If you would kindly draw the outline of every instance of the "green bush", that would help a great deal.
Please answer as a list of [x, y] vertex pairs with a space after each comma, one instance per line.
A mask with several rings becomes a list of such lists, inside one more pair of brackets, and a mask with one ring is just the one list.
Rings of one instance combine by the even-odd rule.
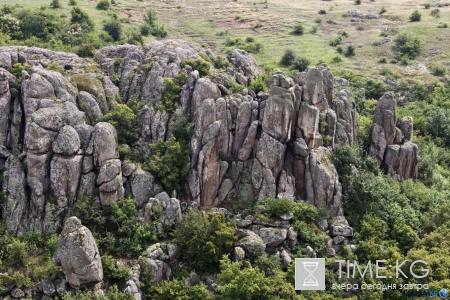
[[223, 255], [228, 254], [237, 241], [236, 229], [237, 230], [236, 224], [227, 221], [225, 214], [218, 214], [208, 213], [205, 217], [202, 212], [190, 209], [187, 213], [183, 215], [183, 220], [178, 224], [173, 233], [174, 241], [178, 248], [182, 259], [188, 264], [201, 272], [214, 272], [218, 270], [219, 262]]
[[425, 131], [434, 137], [442, 139], [445, 146], [450, 146], [450, 109], [439, 108], [435, 108], [435, 109], [428, 111], [425, 116]]
[[214, 298], [209, 292], [205, 284], [201, 283], [195, 286], [191, 286], [185, 282], [187, 281], [174, 279], [172, 280], [166, 280], [161, 282], [155, 287], [155, 291], [151, 299], [156, 300], [213, 300]]
[[303, 35], [304, 33], [304, 26], [301, 24], [297, 24], [294, 26], [293, 33], [296, 35]]
[[344, 55], [348, 57], [353, 57], [355, 54], [355, 50], [354, 46], [350, 45], [347, 46], [347, 47]]
[[189, 144], [193, 133], [193, 125], [191, 121], [190, 117], [183, 115], [184, 114], [175, 113], [172, 118], [172, 122], [169, 124], [169, 128], [171, 128], [172, 132], [177, 141], [183, 141], [187, 144]]
[[249, 89], [254, 91], [257, 95], [260, 92], [267, 92], [268, 90], [267, 83], [267, 78], [265, 74], [259, 74], [257, 78], [252, 80], [249, 86]]
[[337, 55], [333, 57], [332, 60], [333, 63], [338, 63], [342, 62], [342, 57], [338, 55]]
[[110, 8], [111, 4], [110, 0], [99, 0], [97, 3], [96, 8], [100, 10], [108, 10]]
[[293, 50], [289, 49], [286, 49], [284, 53], [282, 57], [281, 56], [280, 64], [283, 66], [289, 67], [290, 66], [293, 64], [296, 58], [296, 56]]
[[105, 277], [104, 280], [111, 279], [117, 281], [124, 281], [127, 277], [128, 274], [130, 270], [125, 266], [123, 264], [119, 264], [116, 266], [115, 262], [112, 256], [106, 254], [101, 256], [102, 265], [104, 277]]
[[422, 44], [418, 38], [414, 38], [405, 33], [397, 35], [397, 36], [394, 41], [395, 45], [393, 49], [397, 54], [398, 57], [402, 57], [405, 56], [410, 59], [415, 59], [420, 53]]
[[320, 11], [319, 9], [319, 14], [324, 15], [322, 14], [326, 14], [326, 10], [322, 9]]
[[74, 6], [78, 5], [78, 0], [69, 0], [69, 5]]
[[74, 7], [71, 11], [71, 23], [80, 25], [84, 30], [89, 32], [93, 30], [94, 28], [94, 23], [92, 19], [87, 12], [78, 7]]
[[111, 111], [103, 116], [102, 120], [111, 124], [116, 128], [118, 137], [119, 144], [125, 144], [134, 145], [132, 144], [138, 140], [137, 132], [137, 120], [136, 116], [132, 110], [128, 106], [124, 104], [115, 103]]
[[230, 66], [231, 64], [224, 58], [220, 55], [216, 56], [218, 57], [212, 58], [212, 61], [215, 68], [220, 69], [224, 69]]
[[185, 177], [188, 171], [188, 166], [190, 151], [189, 145], [183, 141], [179, 141], [172, 135], [167, 141], [160, 139], [155, 143], [150, 146], [153, 155], [151, 160], [147, 163], [150, 170], [155, 177], [162, 185], [166, 191], [180, 190], [180, 184]]
[[183, 68], [187, 65], [191, 66], [193, 69], [198, 71], [201, 78], [202, 77], [208, 77], [210, 73], [210, 70], [211, 64], [207, 61], [202, 58], [198, 58], [196, 59], [189, 59], [181, 61], [181, 65], [180, 63], [181, 68]]
[[286, 198], [280, 198], [282, 199], [274, 198], [266, 198], [268, 199], [260, 200], [256, 203], [265, 208], [264, 215], [274, 218], [278, 218], [283, 215], [294, 211], [294, 207], [296, 203]]
[[332, 46], [339, 46], [337, 45], [341, 44], [342, 40], [342, 36], [338, 35], [340, 36], [335, 37], [334, 39], [330, 41], [329, 45]]
[[224, 257], [220, 262], [220, 266], [221, 272], [218, 276], [218, 282], [219, 286], [217, 290], [220, 300], [233, 300], [237, 299], [256, 300], [269, 300], [276, 299], [291, 300], [298, 299], [294, 287], [286, 281], [286, 274], [277, 270], [273, 276], [268, 277], [257, 267], [252, 267], [248, 261], [238, 262], [231, 262], [228, 258]]
[[382, 6], [379, 13], [381, 15], [387, 12], [387, 9], [383, 6]]
[[17, 63], [15, 64], [14, 64], [11, 72], [16, 78], [16, 82], [20, 87], [22, 80], [22, 71], [26, 71], [29, 73], [31, 69], [31, 66], [29, 65], [22, 65], [21, 63]]
[[144, 20], [148, 25], [152, 26], [156, 25], [157, 15], [156, 11], [154, 9], [150, 8], [148, 8], [144, 16]]
[[302, 72], [306, 70], [311, 64], [310, 60], [306, 58], [302, 57], [299, 57], [295, 59], [291, 67], [292, 70], [296, 70], [300, 72]]
[[54, 9], [61, 8], [61, 4], [60, 4], [59, 0], [52, 0], [50, 6], [50, 7]]
[[187, 78], [187, 72], [182, 71], [174, 78], [164, 78], [163, 80], [164, 86], [164, 90], [162, 100], [164, 106], [166, 111], [171, 115], [174, 111], [176, 102], [179, 102], [180, 95], [182, 87], [186, 82]]
[[108, 21], [103, 25], [103, 29], [109, 34], [114, 41], [116, 41], [120, 40], [122, 32], [122, 25], [119, 21], [115, 19], [112, 19]]
[[[83, 197], [77, 201], [73, 214], [80, 218], [83, 224], [90, 229], [98, 244], [101, 254], [107, 253], [117, 255], [138, 255], [147, 246], [152, 242], [156, 241], [157, 237], [155, 227], [155, 223], [150, 223], [145, 226], [142, 226], [137, 214], [137, 208], [133, 199], [122, 199], [112, 205], [110, 209], [102, 210], [96, 207], [93, 197]], [[151, 220], [155, 220], [160, 217], [155, 214]], [[119, 273], [122, 270], [114, 270]]]
[[415, 10], [410, 16], [409, 18], [411, 22], [417, 22], [421, 20], [421, 13], [417, 10]]

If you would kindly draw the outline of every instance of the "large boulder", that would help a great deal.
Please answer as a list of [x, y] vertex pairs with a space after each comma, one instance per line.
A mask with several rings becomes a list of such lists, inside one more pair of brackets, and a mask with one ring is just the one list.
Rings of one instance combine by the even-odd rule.
[[100, 254], [92, 234], [88, 228], [82, 225], [81, 221], [76, 217], [70, 217], [65, 223], [64, 228], [58, 239], [56, 249], [52, 259], [55, 264], [62, 267], [66, 280], [72, 288], [76, 288], [101, 282], [103, 278], [103, 272]]

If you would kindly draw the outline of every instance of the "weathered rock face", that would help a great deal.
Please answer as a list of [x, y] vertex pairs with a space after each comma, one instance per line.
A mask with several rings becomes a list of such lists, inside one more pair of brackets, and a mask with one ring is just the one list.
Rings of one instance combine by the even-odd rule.
[[396, 101], [393, 92], [388, 92], [379, 100], [375, 112], [373, 125], [371, 131], [371, 144], [369, 154], [375, 157], [379, 166], [380, 166], [390, 175], [399, 181], [410, 179], [416, 179], [418, 175], [418, 163], [419, 159], [418, 146], [412, 142], [413, 134], [413, 121], [411, 117], [404, 117], [400, 122], [400, 128], [396, 128]]
[[76, 217], [71, 217], [65, 222], [63, 231], [58, 239], [57, 247], [52, 259], [55, 264], [62, 266], [67, 281], [73, 289], [75, 288], [97, 283], [103, 280], [103, 272], [100, 254], [92, 234], [88, 228], [82, 225], [80, 220]]
[[[103, 209], [124, 196], [134, 198], [143, 223], [148, 222], [152, 211], [162, 207], [162, 219], [158, 227], [165, 230], [180, 218], [180, 201], [207, 207], [214, 207], [234, 201], [249, 203], [258, 199], [283, 196], [295, 201], [305, 200], [318, 206], [327, 206], [334, 217], [342, 215], [340, 186], [335, 169], [329, 158], [332, 145], [339, 143], [354, 143], [358, 130], [356, 109], [350, 92], [343, 90], [335, 94], [331, 70], [325, 65], [307, 69], [292, 79], [277, 71], [271, 79], [272, 85], [267, 93], [243, 89], [239, 94], [229, 93], [233, 80], [248, 86], [258, 74], [257, 62], [244, 50], [235, 50], [227, 56], [230, 66], [225, 70], [214, 70], [209, 78], [200, 78], [199, 72], [190, 66], [180, 68], [183, 60], [200, 58], [199, 50], [182, 40], [154, 41], [142, 47], [127, 45], [105, 47], [96, 52], [95, 59], [99, 67], [77, 56], [34, 48], [0, 47], [0, 64], [5, 67], [0, 72], [0, 169], [4, 168], [5, 179], [2, 186], [7, 202], [3, 216], [10, 230], [16, 234], [28, 232], [56, 232], [81, 196], [97, 196]], [[399, 129], [395, 129], [395, 106], [387, 95], [380, 103], [374, 124], [372, 154], [378, 157], [382, 166], [393, 170], [402, 178], [414, 177], [417, 164], [416, 148], [408, 143], [412, 141], [412, 120], [403, 119]], [[153, 159], [150, 145], [161, 139], [167, 141], [173, 133], [179, 131], [177, 123], [183, 116], [191, 123], [193, 133], [188, 140], [191, 150], [186, 178], [180, 191], [164, 191], [153, 175], [139, 167]], [[114, 102], [119, 95], [124, 103], [135, 109], [138, 141], [129, 146], [135, 155], [137, 162], [120, 161], [117, 128], [99, 120], [113, 108]], [[174, 114], [164, 110], [165, 78], [174, 78], [181, 71], [186, 72], [187, 80], [181, 87], [179, 101], [174, 102]], [[17, 86], [15, 78], [10, 72], [13, 64], [19, 61], [32, 65], [30, 73], [23, 72], [21, 87]], [[44, 69], [53, 60], [65, 71], [55, 72]], [[120, 79], [116, 87], [109, 78], [114, 76]]]

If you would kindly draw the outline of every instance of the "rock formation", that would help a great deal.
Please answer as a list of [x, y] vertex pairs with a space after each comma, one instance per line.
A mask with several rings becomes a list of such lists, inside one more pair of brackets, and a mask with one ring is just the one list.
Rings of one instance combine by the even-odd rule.
[[379, 166], [380, 166], [390, 175], [399, 181], [410, 179], [416, 179], [418, 175], [418, 163], [419, 159], [418, 150], [418, 146], [412, 142], [413, 138], [413, 121], [411, 117], [405, 117], [400, 120], [400, 128], [396, 127], [396, 103], [395, 96], [392, 92], [388, 92], [381, 97], [377, 104], [374, 116], [374, 120], [371, 130], [371, 142], [369, 154], [375, 157]]
[[66, 279], [72, 288], [76, 288], [101, 282], [103, 278], [103, 272], [100, 254], [92, 234], [88, 228], [82, 225], [80, 220], [76, 217], [71, 217], [64, 223], [64, 228], [58, 239], [56, 250], [52, 259], [55, 264], [62, 266]]
[[[294, 201], [305, 200], [314, 205], [328, 207], [331, 216], [342, 216], [341, 188], [336, 170], [330, 159], [332, 148], [336, 143], [352, 144], [356, 139], [358, 128], [355, 104], [349, 91], [335, 91], [331, 70], [325, 65], [309, 68], [292, 79], [277, 71], [273, 76], [269, 93], [256, 92], [246, 88], [234, 95], [229, 92], [234, 79], [248, 87], [259, 73], [255, 60], [245, 51], [235, 50], [227, 56], [230, 66], [225, 70], [215, 70], [208, 78], [200, 78], [199, 72], [188, 65], [181, 69], [181, 61], [200, 58], [200, 52], [187, 42], [175, 40], [153, 41], [142, 47], [127, 45], [105, 47], [97, 51], [94, 58], [98, 65], [74, 55], [35, 48], [0, 47], [0, 99], [0, 170], [4, 171], [3, 191], [6, 206], [1, 215], [12, 233], [40, 232], [47, 233], [59, 231], [79, 198], [86, 196], [94, 197], [102, 207], [107, 207], [124, 196], [135, 199], [142, 223], [148, 222], [152, 211], [162, 206], [162, 218], [158, 225], [160, 229], [168, 228], [181, 217], [181, 203], [214, 207], [238, 201], [244, 204], [268, 197], [286, 197]], [[394, 170], [402, 179], [413, 178], [417, 175], [417, 148], [412, 142], [412, 119], [403, 119], [399, 128], [395, 128], [395, 107], [386, 95], [380, 100], [374, 123], [371, 153], [378, 158], [380, 166]], [[150, 145], [161, 139], [168, 140], [175, 129], [174, 122], [180, 115], [188, 118], [193, 126], [187, 175], [179, 191], [165, 191], [155, 177], [142, 166], [153, 158]], [[138, 161], [121, 160], [118, 150], [131, 145], [118, 145], [117, 128], [101, 119], [111, 110], [117, 99], [135, 109], [138, 139], [132, 146]], [[187, 80], [181, 88], [179, 101], [174, 102], [174, 113], [164, 110], [165, 79], [177, 76], [182, 71], [186, 72]], [[31, 65], [31, 72], [22, 71], [20, 85], [11, 68], [18, 62]], [[59, 65], [61, 72], [46, 70], [51, 61]], [[272, 246], [277, 243], [276, 239], [267, 243]], [[113, 85], [111, 77], [118, 79]]]

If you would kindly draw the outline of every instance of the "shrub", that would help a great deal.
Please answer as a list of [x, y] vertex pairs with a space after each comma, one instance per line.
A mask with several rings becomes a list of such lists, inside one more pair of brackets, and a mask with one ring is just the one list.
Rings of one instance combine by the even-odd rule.
[[296, 35], [303, 35], [304, 31], [304, 26], [302, 24], [298, 24], [294, 26], [293, 34], [294, 33]]
[[111, 36], [114, 41], [116, 41], [120, 40], [122, 31], [122, 25], [119, 21], [115, 19], [112, 19], [110, 20], [104, 24], [103, 29]]
[[330, 41], [329, 45], [332, 46], [336, 46], [340, 44], [341, 44], [342, 40], [342, 36], [338, 36], [336, 37], [332, 40]]
[[431, 69], [431, 73], [435, 76], [442, 76], [446, 74], [446, 72], [447, 72], [445, 67], [437, 65], [432, 65], [430, 69]]
[[154, 224], [150, 223], [143, 227], [138, 217], [136, 205], [134, 199], [122, 199], [117, 202], [112, 204], [110, 215], [107, 220], [107, 224], [111, 229], [103, 233], [102, 245], [107, 252], [111, 253], [115, 253], [119, 255], [128, 254], [139, 254], [148, 244], [157, 240]]
[[430, 14], [435, 17], [438, 18], [440, 17], [440, 9], [438, 8], [431, 10]]
[[319, 14], [326, 14], [326, 10], [322, 9], [320, 11], [319, 9]]
[[265, 208], [264, 215], [265, 215], [272, 218], [278, 218], [283, 215], [293, 211], [294, 210], [295, 202], [292, 201], [286, 198], [280, 198], [282, 199], [274, 198], [265, 198], [267, 199], [257, 201], [257, 205], [263, 206]]
[[152, 29], [151, 34], [156, 37], [160, 37], [162, 38], [167, 36], [168, 32], [165, 26], [166, 25], [156, 25], [152, 27]]
[[318, 27], [317, 25], [313, 25], [311, 28], [310, 33], [314, 34], [317, 33]]
[[76, 6], [78, 4], [78, 0], [69, 0], [69, 5], [74, 6]]
[[89, 32], [93, 30], [94, 28], [94, 23], [89, 14], [80, 8], [78, 7], [73, 7], [71, 11], [71, 23], [75, 23], [81, 25], [81, 26], [85, 31]]
[[450, 146], [450, 109], [437, 108], [427, 112], [425, 118], [425, 128], [426, 132], [435, 137], [441, 138], [443, 142], [446, 146]]
[[387, 10], [383, 5], [380, 10], [379, 14], [382, 15], [387, 12]]
[[221, 271], [218, 277], [218, 281], [219, 287], [216, 289], [219, 295], [219, 299], [228, 300], [235, 299], [258, 300], [280, 299], [289, 300], [298, 299], [294, 287], [290, 284], [286, 282], [285, 274], [282, 272], [275, 272], [275, 275], [271, 277], [266, 277], [264, 273], [257, 267], [252, 267], [248, 261], [238, 262], [231, 262], [228, 258], [224, 257], [220, 262], [220, 267]]
[[48, 70], [56, 71], [57, 72], [61, 72], [61, 68], [56, 61], [53, 61], [53, 62], [49, 64], [46, 68]]
[[54, 9], [61, 8], [61, 4], [60, 4], [59, 0], [52, 0], [50, 6], [50, 7]]
[[355, 0], [355, 5], [360, 5], [361, 4], [361, 0]]
[[173, 79], [171, 78], [164, 78], [163, 80], [164, 86], [164, 90], [162, 100], [164, 106], [166, 111], [171, 115], [174, 111], [175, 107], [175, 103], [179, 101], [181, 89], [186, 82], [187, 76], [186, 72], [182, 71]]
[[151, 8], [148, 8], [143, 18], [146, 23], [151, 26], [154, 26], [156, 23], [157, 18], [157, 14], [155, 10]]
[[172, 300], [176, 299], [205, 300], [213, 300], [215, 297], [211, 296], [205, 284], [201, 282], [201, 283], [194, 286], [190, 286], [185, 280], [180, 280], [174, 279], [172, 280], [166, 280], [159, 283], [156, 287], [151, 299], [156, 300]]
[[302, 57], [298, 57], [300, 58], [296, 58], [291, 67], [291, 69], [296, 70], [297, 70], [300, 72], [302, 72], [307, 69], [310, 64], [311, 66], [311, 63], [309, 59]]
[[140, 29], [134, 28], [127, 28], [125, 31], [125, 39], [126, 43], [137, 45], [141, 45], [143, 44], [143, 40], [142, 35], [139, 30]]
[[100, 10], [108, 10], [110, 8], [111, 4], [110, 0], [99, 0], [97, 3], [96, 8]]
[[401, 34], [400, 34], [394, 39], [395, 45], [393, 49], [397, 54], [400, 57], [405, 56], [410, 59], [414, 59], [419, 55], [421, 48], [421, 44], [422, 44], [418, 38], [414, 38], [405, 33]]
[[231, 65], [230, 64], [227, 60], [220, 55], [216, 56], [218, 57], [212, 58], [212, 61], [215, 68], [220, 69], [224, 69]]
[[265, 74], [259, 74], [257, 78], [252, 80], [250, 84], [249, 89], [254, 91], [256, 94], [260, 92], [267, 92], [268, 90], [267, 83], [267, 78]]
[[153, 155], [148, 164], [150, 170], [157, 180], [161, 183], [165, 190], [169, 191], [178, 190], [180, 189], [180, 184], [188, 172], [188, 166], [190, 152], [190, 148], [185, 141], [179, 141], [172, 135], [167, 141], [160, 139], [155, 143], [150, 145], [151, 150]]
[[342, 57], [338, 55], [337, 55], [333, 57], [332, 60], [333, 63], [338, 63], [342, 62]]
[[202, 77], [208, 77], [210, 73], [210, 67], [211, 67], [210, 63], [203, 59], [203, 58], [200, 58], [196, 59], [189, 59], [181, 61], [181, 65], [180, 63], [181, 68], [183, 68], [187, 65], [191, 66], [193, 69], [198, 71], [201, 78]]
[[108, 122], [114, 126], [117, 130], [118, 139], [119, 143], [127, 144], [132, 145], [138, 138], [136, 133], [137, 131], [137, 119], [134, 113], [127, 105], [123, 104], [116, 103], [111, 111], [103, 116], [103, 121]]
[[292, 49], [286, 49], [280, 61], [280, 64], [287, 67], [291, 66], [294, 62], [296, 57]]
[[355, 55], [355, 50], [354, 46], [350, 45], [347, 46], [347, 47], [344, 55], [348, 57], [351, 57]]
[[425, 9], [429, 9], [431, 6], [431, 4], [429, 3], [425, 3], [424, 6]]
[[449, 28], [449, 25], [446, 23], [440, 23], [440, 25], [439, 23], [437, 27], [440, 28]]
[[237, 237], [236, 232], [237, 228], [235, 224], [227, 221], [225, 214], [217, 214], [209, 213], [205, 216], [199, 211], [190, 209], [183, 217], [183, 220], [178, 224], [173, 233], [175, 246], [176, 244], [185, 262], [202, 272], [213, 272], [218, 270], [219, 262], [223, 255], [228, 254], [237, 241]]
[[387, 58], [385, 57], [381, 57], [378, 61], [378, 63], [387, 63]]
[[106, 254], [101, 256], [103, 271], [106, 280], [107, 279], [111, 279], [119, 281], [125, 280], [126, 279], [129, 272], [128, 268], [121, 264], [116, 265], [114, 260], [112, 256]]
[[18, 63], [14, 64], [11, 72], [16, 78], [16, 82], [20, 87], [21, 81], [22, 83], [22, 71], [25, 71], [30, 72], [31, 68], [31, 66], [29, 65], [22, 65], [21, 63]]
[[411, 22], [417, 22], [421, 20], [421, 13], [417, 10], [415, 10], [410, 16], [409, 18]]

